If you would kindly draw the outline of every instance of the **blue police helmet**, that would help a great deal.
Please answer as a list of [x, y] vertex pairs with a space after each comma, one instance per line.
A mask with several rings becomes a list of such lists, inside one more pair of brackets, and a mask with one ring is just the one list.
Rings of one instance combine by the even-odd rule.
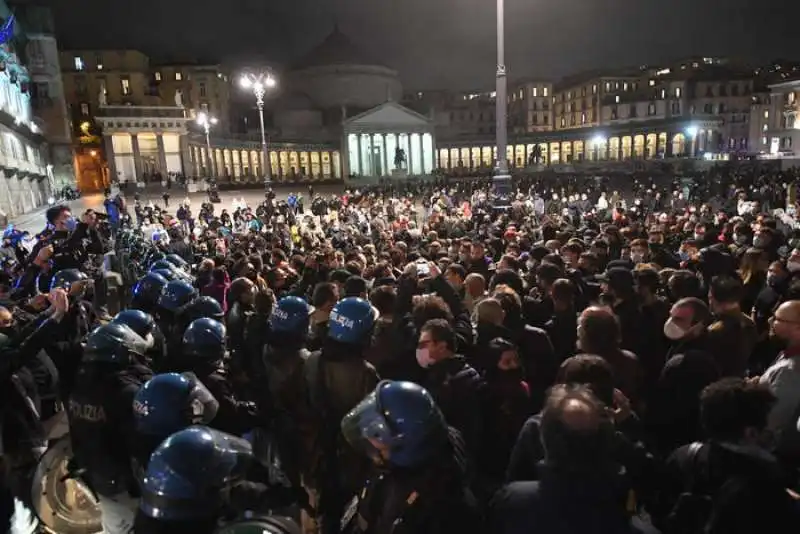
[[272, 313], [269, 320], [271, 331], [278, 333], [302, 334], [308, 331], [310, 322], [310, 315], [315, 309], [300, 297], [290, 296], [279, 300]]
[[166, 285], [162, 294], [159, 299], [158, 304], [159, 307], [170, 312], [177, 313], [197, 297], [197, 292], [195, 288], [185, 281], [179, 280], [171, 280]]
[[221, 322], [207, 318], [201, 318], [191, 322], [185, 331], [183, 337], [183, 353], [188, 356], [193, 356], [197, 358], [209, 361], [216, 361], [220, 360], [224, 357], [225, 351], [226, 331], [225, 327]]
[[152, 454], [143, 480], [142, 495], [139, 508], [144, 515], [155, 519], [176, 520], [188, 520], [216, 517], [224, 501], [222, 491], [226, 486], [243, 475], [253, 457], [251, 445], [244, 439], [202, 426], [193, 426], [170, 435]]
[[303, 531], [300, 525], [293, 519], [289, 517], [272, 515], [268, 516], [259, 516], [253, 517], [250, 515], [238, 518], [233, 521], [222, 523], [212, 534], [301, 534]]
[[370, 439], [388, 447], [389, 453], [388, 464], [400, 467], [409, 467], [418, 466], [440, 451], [440, 446], [447, 442], [448, 430], [444, 417], [429, 392], [414, 382], [384, 380], [380, 382], [374, 390], [342, 419], [341, 426], [343, 434], [350, 444], [356, 448], [365, 451], [375, 458], [380, 458]]
[[179, 278], [175, 272], [171, 269], [157, 269], [150, 272], [158, 274], [164, 278], [168, 281], [178, 280]]
[[146, 382], [135, 395], [133, 406], [134, 418], [137, 432], [158, 438], [163, 439], [194, 424], [209, 424], [217, 414], [219, 403], [204, 385], [191, 373], [167, 373], [157, 375]]
[[190, 320], [193, 320], [203, 318], [208, 318], [220, 321], [224, 320], [224, 312], [220, 304], [213, 297], [205, 296], [200, 296], [192, 301], [186, 308], [184, 311], [185, 316]]
[[154, 318], [149, 314], [140, 310], [132, 309], [120, 311], [113, 319], [112, 322], [115, 323], [123, 324], [129, 327], [141, 337], [146, 340], [152, 337], [155, 326]]
[[50, 282], [50, 292], [54, 289], [61, 288], [68, 292], [70, 291], [73, 285], [83, 282], [85, 282], [89, 279], [87, 275], [78, 269], [70, 268], [72, 269], [62, 269], [54, 274]]
[[173, 253], [166, 256], [165, 260], [171, 264], [174, 268], [179, 269], [186, 271], [189, 271], [191, 267], [188, 262], [186, 262], [183, 258], [178, 255]]
[[348, 297], [338, 302], [333, 308], [329, 317], [329, 324], [328, 337], [338, 342], [352, 344], [361, 344], [367, 339], [371, 332], [378, 314], [368, 301], [357, 297]]
[[158, 304], [160, 298], [168, 282], [166, 278], [157, 273], [148, 273], [135, 284], [132, 291], [132, 298], [133, 306], [138, 308], [139, 306], [152, 307]]
[[165, 254], [161, 251], [157, 249], [153, 249], [148, 254], [146, 258], [145, 264], [150, 266], [156, 262], [165, 259]]
[[131, 363], [136, 356], [142, 356], [146, 353], [148, 346], [147, 341], [137, 334], [131, 328], [124, 324], [112, 322], [97, 328], [88, 335], [84, 349], [83, 362], [98, 362], [125, 365]]
[[152, 263], [149, 269], [151, 272], [161, 270], [163, 269], [172, 271], [174, 268], [173, 264], [165, 259], [161, 259]]

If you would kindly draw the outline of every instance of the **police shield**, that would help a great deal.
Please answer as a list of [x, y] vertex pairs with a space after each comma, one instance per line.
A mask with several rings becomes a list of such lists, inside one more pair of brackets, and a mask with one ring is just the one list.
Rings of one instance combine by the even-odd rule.
[[91, 490], [79, 480], [69, 477], [68, 463], [72, 456], [71, 443], [68, 434], [51, 445], [39, 461], [32, 480], [31, 495], [31, 502], [38, 517], [48, 532], [56, 534], [94, 534], [102, 531], [101, 514], [98, 502]]

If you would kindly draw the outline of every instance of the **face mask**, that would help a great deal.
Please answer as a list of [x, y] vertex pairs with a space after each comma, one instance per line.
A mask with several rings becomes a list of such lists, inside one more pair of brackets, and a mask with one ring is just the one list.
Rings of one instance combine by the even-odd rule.
[[791, 273], [800, 272], [800, 262], [796, 261], [792, 261], [787, 264], [787, 268]]
[[424, 369], [429, 367], [434, 361], [430, 358], [429, 349], [425, 348], [418, 348], [415, 353], [417, 362], [420, 367]]
[[665, 336], [672, 341], [676, 341], [682, 339], [687, 333], [671, 319], [670, 319], [665, 322], [663, 330]]
[[642, 263], [644, 259], [644, 254], [640, 253], [632, 253], [631, 256], [631, 260], [635, 263]]
[[78, 222], [76, 218], [74, 217], [69, 217], [65, 222], [66, 229], [71, 232], [74, 231], [77, 226]]

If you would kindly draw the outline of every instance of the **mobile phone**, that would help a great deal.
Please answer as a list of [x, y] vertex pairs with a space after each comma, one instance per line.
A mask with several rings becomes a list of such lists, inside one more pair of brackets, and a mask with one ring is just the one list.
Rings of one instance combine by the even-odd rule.
[[429, 276], [430, 272], [430, 266], [426, 263], [418, 263], [417, 266], [417, 272], [418, 276], [424, 277]]

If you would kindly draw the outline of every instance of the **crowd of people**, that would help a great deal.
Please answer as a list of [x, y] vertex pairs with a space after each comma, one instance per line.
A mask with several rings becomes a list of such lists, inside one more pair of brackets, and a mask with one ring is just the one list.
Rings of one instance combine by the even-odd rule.
[[489, 181], [383, 184], [335, 195], [293, 194], [283, 201], [270, 190], [256, 207], [238, 199], [231, 211], [205, 202], [194, 212], [188, 199], [171, 208], [107, 198], [105, 214], [89, 210], [77, 217], [63, 204], [47, 210], [47, 228], [34, 238], [8, 228], [0, 250], [0, 387], [3, 523], [18, 524], [27, 505], [49, 531], [58, 531], [31, 494], [39, 465], [56, 443], [70, 445], [71, 455], [55, 485], [77, 480], [99, 512], [95, 530], [111, 533], [204, 533], [257, 526], [262, 532], [342, 534], [557, 533], [789, 533], [800, 529], [800, 286], [800, 228], [794, 224], [797, 172], [725, 166], [691, 180], [645, 176], [515, 177], [510, 205], [497, 206]]

